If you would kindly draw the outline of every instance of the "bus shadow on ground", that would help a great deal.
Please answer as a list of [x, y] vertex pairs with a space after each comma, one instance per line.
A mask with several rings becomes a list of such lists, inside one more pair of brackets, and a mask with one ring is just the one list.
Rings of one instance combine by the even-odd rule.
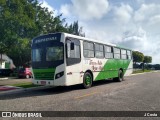
[[[83, 86], [84, 85], [73, 85], [71, 86], [65, 86], [53, 87], [52, 89], [52, 87], [40, 90], [24, 91], [16, 93], [12, 93], [4, 95], [0, 95], [0, 100], [16, 99], [18, 98], [33, 97], [39, 96], [52, 95], [60, 94], [69, 92], [79, 90], [86, 90], [88, 89], [84, 89]], [[99, 86], [106, 85], [112, 83], [114, 83], [114, 81], [110, 80], [100, 80], [102, 81], [97, 81], [93, 83], [93, 88]]]

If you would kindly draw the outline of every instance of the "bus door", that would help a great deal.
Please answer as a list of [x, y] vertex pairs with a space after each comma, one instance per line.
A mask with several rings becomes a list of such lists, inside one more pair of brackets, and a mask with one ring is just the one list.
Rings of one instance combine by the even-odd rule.
[[67, 80], [68, 84], [76, 84], [80, 83], [81, 72], [82, 70], [81, 57], [80, 40], [73, 38], [66, 38], [66, 64], [67, 68], [66, 66]]

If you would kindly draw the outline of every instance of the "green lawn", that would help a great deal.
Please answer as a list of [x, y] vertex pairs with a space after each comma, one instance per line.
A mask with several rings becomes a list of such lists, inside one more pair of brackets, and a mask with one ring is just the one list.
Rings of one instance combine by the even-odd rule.
[[135, 72], [134, 70], [132, 74], [142, 73], [146, 72], [150, 72], [154, 70], [143, 70], [145, 71], [141, 70], [136, 70]]
[[37, 87], [41, 85], [35, 85], [30, 82], [26, 82], [28, 83], [23, 83], [13, 84], [9, 86], [13, 86], [25, 88]]

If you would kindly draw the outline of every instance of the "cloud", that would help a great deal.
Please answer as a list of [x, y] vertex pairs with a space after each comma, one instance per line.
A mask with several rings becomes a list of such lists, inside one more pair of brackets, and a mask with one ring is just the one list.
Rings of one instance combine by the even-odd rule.
[[149, 20], [149, 24], [153, 25], [154, 24], [159, 24], [160, 22], [160, 14], [156, 15], [150, 18]]
[[123, 24], [124, 22], [124, 24], [129, 22], [132, 16], [133, 12], [133, 10], [130, 5], [126, 4], [127, 5], [123, 4], [120, 4], [122, 5], [118, 7], [116, 6], [112, 9], [114, 9], [113, 12], [115, 18], [114, 19], [115, 22], [118, 23]]
[[51, 6], [44, 0], [43, 0], [41, 1], [40, 1], [42, 9], [43, 8], [47, 8], [49, 12], [53, 12], [53, 14], [52, 14], [54, 17], [58, 15], [58, 11], [56, 10]]
[[160, 4], [142, 4], [140, 8], [141, 9], [139, 9], [136, 11], [135, 12], [134, 20], [137, 22], [141, 22], [148, 21], [148, 19], [160, 13], [159, 12], [158, 10], [160, 9]]
[[123, 40], [120, 42], [118, 43], [124, 46], [128, 46], [126, 47], [131, 48], [135, 50], [142, 50], [143, 47], [143, 52], [144, 52], [146, 47], [148, 46], [147, 43], [148, 39], [147, 38], [147, 34], [145, 30], [141, 27], [139, 28], [135, 31], [134, 32], [132, 31], [126, 31], [128, 32], [124, 33]]
[[60, 10], [63, 14], [67, 16], [71, 14], [76, 16], [80, 19], [83, 20], [87, 20], [100, 19], [109, 11], [109, 7], [108, 7], [109, 5], [108, 0], [91, 0], [93, 1], [89, 0], [71, 0], [73, 4], [67, 5], [68, 4], [62, 5]]
[[65, 15], [67, 19], [73, 18], [73, 22], [74, 21], [78, 19], [80, 26], [83, 26], [86, 37], [95, 39], [103, 41], [109, 43], [107, 42], [112, 43], [130, 48], [131, 49], [140, 51], [144, 53], [144, 55], [149, 55], [153, 57], [153, 63], [159, 63], [160, 65], [160, 52], [159, 54], [160, 46], [160, 12], [157, 10], [160, 10], [160, 1], [154, 3], [153, 1], [148, 2], [147, 0], [136, 0], [135, 2], [118, 0], [120, 1], [104, 0], [71, 0], [71, 4], [66, 4], [61, 6], [61, 12]]
[[148, 25], [147, 23], [146, 28], [148, 31], [149, 32], [155, 35], [156, 33], [157, 35], [160, 34], [160, 14], [153, 16], [148, 19]]
[[136, 0], [137, 4], [140, 5], [146, 2], [144, 1], [146, 0]]
[[72, 7], [68, 4], [63, 4], [65, 5], [62, 5], [60, 9], [60, 13], [61, 13], [65, 16], [69, 17], [71, 14], [70, 10], [71, 12], [70, 8]]
[[122, 41], [120, 41], [117, 43], [123, 46], [125, 46], [134, 50], [140, 51], [146, 55], [152, 56], [153, 58], [152, 62], [155, 63], [160, 63], [159, 61], [160, 59], [159, 55], [160, 57], [159, 49], [160, 51], [160, 40], [159, 42], [160, 35], [156, 36], [153, 36], [152, 33], [149, 33], [141, 27], [139, 28], [133, 32], [134, 31], [128, 31], [125, 33], [124, 34]]

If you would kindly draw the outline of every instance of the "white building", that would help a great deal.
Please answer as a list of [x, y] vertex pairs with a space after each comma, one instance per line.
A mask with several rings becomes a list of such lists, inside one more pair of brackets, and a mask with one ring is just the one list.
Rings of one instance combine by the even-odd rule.
[[0, 63], [0, 69], [11, 69], [15, 68], [15, 66], [12, 60], [13, 59], [10, 59], [7, 55], [3, 54], [1, 55], [0, 56], [0, 61], [1, 65]]

